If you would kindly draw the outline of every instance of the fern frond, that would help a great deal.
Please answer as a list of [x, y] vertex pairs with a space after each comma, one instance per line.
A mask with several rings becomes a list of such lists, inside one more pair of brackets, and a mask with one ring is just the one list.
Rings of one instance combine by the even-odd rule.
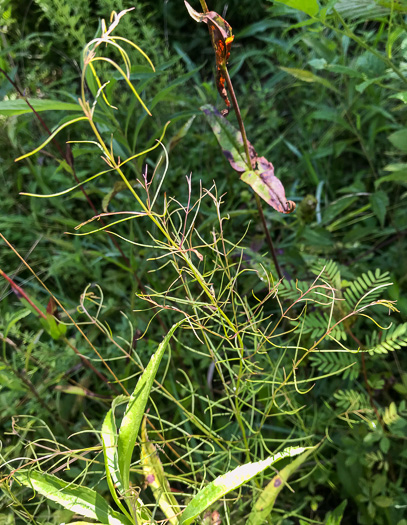
[[[339, 268], [336, 262], [331, 260], [319, 259], [313, 262], [310, 268], [311, 272], [316, 275], [320, 275], [320, 278], [327, 282], [331, 286], [335, 289], [340, 293], [341, 287], [341, 276]], [[323, 270], [321, 274], [322, 268]]]
[[373, 332], [370, 337], [367, 337], [368, 343], [368, 351], [370, 355], [377, 354], [385, 354], [391, 351], [395, 351], [407, 346], [407, 322], [398, 326], [390, 328], [386, 333], [385, 337], [381, 339], [378, 332]]
[[[319, 372], [324, 373], [336, 373], [341, 374], [343, 379], [348, 379], [353, 380], [358, 377], [360, 369], [359, 361], [354, 354], [343, 352], [333, 353], [335, 352], [315, 352], [310, 355], [311, 366], [316, 367]], [[349, 367], [350, 365], [354, 366]]]
[[[303, 333], [311, 333], [311, 339], [318, 339], [324, 335], [329, 328], [330, 321], [329, 316], [327, 312], [313, 312], [308, 314], [307, 314], [304, 320]], [[334, 328], [330, 334], [334, 338], [339, 341], [341, 340], [345, 341], [347, 339], [347, 335], [343, 327], [340, 324]], [[331, 325], [333, 324], [334, 320], [331, 320]]]
[[337, 407], [346, 410], [357, 410], [362, 408], [366, 408], [370, 406], [367, 396], [364, 394], [351, 389], [347, 390], [340, 390], [334, 394], [334, 398], [337, 399], [335, 403]]
[[293, 301], [299, 298], [299, 296], [307, 291], [310, 287], [310, 283], [305, 281], [293, 280], [288, 280], [284, 279], [279, 285], [278, 289], [278, 293], [279, 297], [286, 299], [293, 300]]
[[397, 412], [397, 407], [395, 403], [391, 402], [389, 406], [385, 408], [385, 413], [384, 411], [383, 419], [384, 423], [388, 426], [397, 422], [400, 418], [399, 414]]
[[376, 269], [375, 273], [369, 271], [354, 281], [349, 283], [348, 287], [344, 293], [344, 297], [349, 307], [353, 310], [376, 300], [383, 294], [383, 287], [390, 286], [390, 276], [389, 272], [381, 273], [380, 269]]

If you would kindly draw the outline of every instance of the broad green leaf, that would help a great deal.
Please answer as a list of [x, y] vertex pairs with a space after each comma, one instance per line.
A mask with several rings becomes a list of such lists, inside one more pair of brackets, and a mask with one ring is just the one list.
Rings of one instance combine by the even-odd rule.
[[280, 65], [280, 69], [291, 75], [296, 78], [302, 81], [310, 83], [317, 83], [321, 84], [337, 93], [339, 93], [335, 86], [326, 79], [315, 74], [310, 71], [302, 69], [282, 67]]
[[290, 476], [299, 468], [312, 452], [316, 450], [317, 446], [307, 450], [278, 473], [263, 490], [257, 500], [252, 510], [246, 523], [246, 525], [257, 525], [265, 522], [266, 519], [271, 513], [278, 495], [284, 487]]
[[271, 206], [281, 213], [290, 213], [296, 208], [293, 202], [286, 199], [284, 187], [280, 180], [274, 174], [274, 168], [271, 162], [263, 157], [259, 157], [250, 142], [248, 140], [248, 147], [251, 164], [248, 161], [243, 142], [242, 134], [237, 130], [211, 105], [206, 105], [201, 108], [211, 127], [222, 149], [224, 155], [230, 164], [240, 175], [241, 180], [251, 186], [254, 191]]
[[317, 0], [274, 0], [287, 6], [301, 11], [311, 16], [315, 16], [319, 10], [319, 6]]
[[389, 98], [399, 99], [400, 100], [406, 104], [407, 104], [407, 91], [404, 91], [390, 96]]
[[388, 194], [380, 190], [370, 195], [370, 202], [374, 213], [379, 220], [381, 226], [383, 226], [387, 210], [389, 203], [389, 199]]
[[139, 379], [134, 391], [131, 396], [126, 409], [121, 425], [118, 438], [118, 457], [119, 469], [124, 491], [129, 490], [129, 474], [132, 454], [147, 402], [160, 362], [170, 340], [175, 331], [185, 320], [182, 320], [171, 327], [171, 328], [158, 348], [157, 352], [152, 356], [148, 365]]
[[[28, 99], [29, 102], [34, 109], [38, 112], [50, 110], [63, 111], [73, 111], [82, 112], [81, 108], [79, 104], [62, 102], [56, 100], [44, 99]], [[33, 112], [24, 99], [18, 99], [16, 100], [6, 100], [0, 101], [0, 115], [11, 116], [24, 114]]]
[[19, 482], [28, 487], [32, 487], [36, 492], [57, 503], [67, 509], [86, 517], [94, 519], [105, 525], [132, 525], [132, 523], [127, 517], [112, 509], [103, 497], [95, 491], [89, 488], [72, 483], [68, 483], [60, 479], [53, 475], [38, 471], [20, 471], [15, 472], [14, 476]]
[[307, 449], [303, 447], [290, 447], [266, 459], [261, 461], [240, 466], [224, 475], [220, 476], [210, 483], [198, 493], [186, 507], [179, 521], [179, 525], [189, 525], [203, 512], [211, 505], [228, 493], [244, 484], [276, 462], [284, 458], [295, 456], [303, 452]]
[[327, 514], [325, 518], [325, 525], [340, 525], [343, 517], [343, 514], [347, 504], [347, 500], [344, 500], [341, 504], [332, 511]]
[[166, 517], [172, 525], [178, 525], [178, 519], [177, 515], [181, 515], [181, 511], [175, 498], [171, 492], [169, 484], [155, 446], [149, 441], [146, 426], [146, 418], [144, 418], [141, 433], [142, 437], [141, 450], [141, 463], [145, 480], [148, 485], [152, 490], [155, 499], [157, 503]]
[[407, 169], [403, 169], [405, 170], [395, 171], [389, 175], [381, 177], [375, 181], [375, 188], [377, 188], [382, 184], [388, 182], [392, 182], [396, 183], [407, 184]]
[[399, 130], [391, 134], [388, 138], [388, 139], [392, 144], [395, 147], [400, 150], [404, 152], [407, 152], [407, 128], [405, 129]]

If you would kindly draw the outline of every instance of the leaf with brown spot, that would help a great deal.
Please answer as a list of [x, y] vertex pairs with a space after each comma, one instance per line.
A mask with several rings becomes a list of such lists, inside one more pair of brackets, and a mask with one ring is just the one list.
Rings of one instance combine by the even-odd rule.
[[265, 522], [267, 518], [271, 513], [278, 495], [286, 485], [289, 477], [297, 471], [308, 457], [312, 453], [317, 449], [319, 445], [314, 446], [316, 447], [311, 447], [281, 470], [273, 478], [263, 490], [260, 494], [254, 505], [247, 521], [245, 525], [257, 525]]
[[231, 46], [234, 38], [231, 26], [218, 13], [211, 11], [204, 13], [199, 13], [192, 8], [186, 0], [183, 0], [191, 17], [198, 22], [202, 22], [207, 23], [215, 53], [217, 73], [216, 76], [216, 83], [218, 91], [228, 108], [230, 107], [230, 102], [227, 95], [225, 70], [230, 54]]
[[274, 174], [274, 168], [271, 162], [263, 157], [259, 157], [250, 142], [248, 142], [251, 165], [248, 164], [242, 137], [241, 133], [237, 130], [211, 105], [206, 105], [201, 107], [221, 147], [226, 158], [230, 164], [240, 175], [241, 180], [251, 186], [253, 190], [273, 208], [281, 213], [291, 213], [295, 208], [295, 203], [286, 199], [284, 186], [281, 182]]

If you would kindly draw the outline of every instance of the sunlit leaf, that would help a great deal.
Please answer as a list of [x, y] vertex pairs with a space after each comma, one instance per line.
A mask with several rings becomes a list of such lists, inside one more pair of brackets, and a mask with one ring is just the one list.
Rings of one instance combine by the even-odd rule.
[[[81, 108], [79, 104], [62, 102], [56, 100], [42, 99], [28, 99], [35, 111], [39, 112], [51, 110], [62, 111], [73, 111], [82, 112]], [[0, 101], [0, 115], [9, 116], [20, 115], [33, 112], [32, 110], [24, 99], [18, 99], [16, 100], [6, 100]]]
[[315, 16], [318, 12], [319, 8], [317, 0], [274, 0], [287, 6], [301, 11], [311, 16]]
[[285, 486], [289, 478], [304, 462], [312, 452], [316, 450], [317, 446], [307, 450], [288, 465], [278, 472], [278, 473], [263, 490], [255, 503], [247, 521], [245, 525], [257, 525], [263, 523], [271, 513], [278, 495]]
[[92, 489], [75, 484], [71, 482], [68, 483], [53, 475], [37, 471], [20, 471], [15, 472], [14, 476], [19, 482], [59, 504], [65, 508], [86, 517], [98, 520], [100, 523], [108, 525], [132, 525], [131, 521], [125, 516], [114, 510], [110, 507], [102, 496]]
[[303, 447], [291, 447], [264, 460], [240, 466], [233, 470], [217, 478], [210, 483], [195, 496], [185, 509], [179, 521], [179, 525], [189, 525], [203, 512], [211, 505], [228, 493], [244, 484], [276, 462], [287, 457], [293, 457], [307, 450]]
[[171, 328], [158, 348], [156, 353], [152, 356], [148, 365], [139, 379], [137, 384], [130, 398], [120, 427], [118, 439], [118, 461], [120, 474], [123, 485], [124, 491], [128, 490], [130, 485], [129, 476], [131, 459], [136, 440], [150, 392], [160, 363], [164, 353], [171, 338], [175, 331], [184, 321], [182, 320], [171, 327]]

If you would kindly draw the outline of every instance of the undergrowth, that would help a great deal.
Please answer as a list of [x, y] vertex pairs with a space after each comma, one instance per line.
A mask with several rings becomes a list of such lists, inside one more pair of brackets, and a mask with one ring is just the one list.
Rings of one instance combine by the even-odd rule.
[[[143, 8], [115, 14], [98, 32], [82, 54], [79, 97], [62, 76], [30, 101], [36, 117], [18, 115], [31, 112], [22, 95], [25, 79], [13, 64], [41, 34], [26, 37], [0, 57], [7, 82], [2, 86], [3, 141], [20, 158], [16, 168], [5, 154], [1, 270], [5, 285], [0, 292], [2, 443], [1, 523], [80, 523], [82, 514], [101, 523], [187, 523], [187, 512], [200, 523], [348, 523], [405, 525], [405, 450], [407, 378], [402, 350], [407, 342], [404, 299], [396, 306], [404, 285], [404, 194], [392, 190], [404, 187], [405, 130], [400, 122], [405, 110], [405, 49], [403, 4], [378, 2], [380, 15], [366, 8], [353, 17], [348, 2], [329, 2], [330, 10], [304, 14], [277, 2], [269, 6], [268, 15], [237, 33], [229, 64], [250, 139], [262, 154], [273, 157], [288, 197], [297, 202], [297, 215], [287, 217], [270, 210], [264, 211], [285, 277], [280, 279], [261, 230], [251, 191], [228, 169], [198, 107], [217, 102], [215, 87], [205, 79], [195, 47], [211, 47], [194, 26], [183, 48], [176, 40], [185, 26], [175, 5], [166, 4], [165, 27], [156, 47], [153, 26], [143, 22]], [[73, 54], [92, 36], [78, 14], [94, 12], [60, 0], [57, 17], [49, 16], [49, 2], [35, 2], [50, 30], [63, 26]], [[216, 497], [209, 497], [211, 482], [241, 466], [252, 465], [244, 486], [232, 474]], [[72, 490], [103, 499], [93, 506], [108, 514], [84, 514], [85, 503], [72, 506]], [[30, 90], [33, 94], [42, 76], [34, 60]], [[280, 453], [294, 457], [274, 466], [264, 462]], [[147, 411], [136, 390], [147, 380], [152, 382], [145, 395]], [[126, 412], [138, 437], [126, 440]], [[10, 14], [5, 25], [20, 34], [9, 3]], [[153, 375], [149, 366], [162, 350], [162, 362]], [[206, 501], [192, 515], [197, 493]], [[54, 98], [53, 116], [41, 112]], [[183, 62], [171, 55], [170, 43]], [[106, 13], [109, 1], [98, 6]], [[267, 515], [259, 514], [267, 501]]]

